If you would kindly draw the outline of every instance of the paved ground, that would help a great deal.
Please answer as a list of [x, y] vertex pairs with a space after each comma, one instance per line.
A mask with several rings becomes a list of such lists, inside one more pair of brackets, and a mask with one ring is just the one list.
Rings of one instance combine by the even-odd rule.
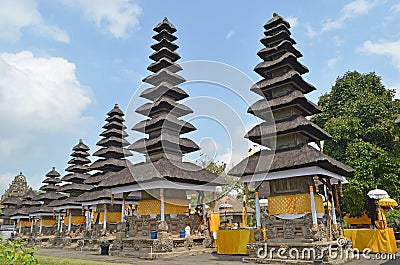
[[[145, 260], [136, 258], [132, 258], [109, 256], [103, 256], [99, 254], [87, 252], [63, 250], [61, 249], [40, 249], [39, 255], [44, 256], [48, 256], [64, 258], [80, 259], [84, 260], [101, 261], [120, 263], [144, 265], [147, 264], [156, 264], [161, 262], [163, 265], [200, 264], [219, 264], [223, 265], [234, 264], [247, 264], [242, 262], [242, 258], [245, 256], [235, 255], [228, 255], [206, 254], [195, 256], [178, 257], [170, 259], [154, 260]], [[359, 260], [348, 263], [348, 265], [400, 265], [400, 252], [398, 252], [394, 260], [377, 260], [373, 259], [369, 260], [362, 258]], [[375, 254], [371, 254], [371, 258], [375, 258]]]

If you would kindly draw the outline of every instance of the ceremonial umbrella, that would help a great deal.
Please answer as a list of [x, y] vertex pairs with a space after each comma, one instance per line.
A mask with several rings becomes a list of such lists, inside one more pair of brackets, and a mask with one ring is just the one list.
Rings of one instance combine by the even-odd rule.
[[383, 198], [378, 201], [378, 204], [382, 207], [397, 207], [398, 205], [398, 204], [394, 199], [390, 198]]
[[379, 189], [376, 189], [372, 190], [367, 193], [368, 197], [372, 198], [370, 199], [375, 199], [380, 200], [378, 199], [388, 198], [390, 197], [386, 191], [384, 190]]

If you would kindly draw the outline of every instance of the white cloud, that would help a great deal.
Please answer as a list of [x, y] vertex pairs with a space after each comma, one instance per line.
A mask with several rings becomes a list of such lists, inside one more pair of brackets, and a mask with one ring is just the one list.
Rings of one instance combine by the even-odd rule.
[[332, 67], [335, 66], [338, 61], [338, 58], [336, 57], [332, 58], [330, 58], [327, 62], [328, 67]]
[[399, 12], [400, 12], [400, 2], [399, 4], [393, 5], [390, 9], [390, 11]]
[[23, 30], [27, 29], [38, 35], [52, 38], [53, 39], [65, 43], [69, 43], [69, 38], [67, 33], [55, 25], [50, 25], [43, 21], [42, 17], [39, 11], [35, 0], [2, 0], [0, 3], [0, 39], [10, 41], [17, 41], [21, 36]]
[[137, 30], [139, 27], [139, 18], [142, 13], [142, 9], [139, 5], [135, 4], [128, 0], [116, 0], [112, 1], [106, 0], [82, 0], [78, 1], [72, 0], [61, 0], [64, 4], [71, 7], [78, 8], [82, 10], [87, 20], [94, 22], [99, 29], [114, 36], [116, 39], [127, 37], [132, 30]]
[[226, 39], [228, 39], [232, 38], [235, 32], [232, 30], [228, 32], [226, 36]]
[[377, 42], [375, 43], [369, 40], [362, 44], [360, 51], [366, 53], [380, 55], [387, 56], [391, 61], [398, 71], [400, 71], [400, 40], [398, 41]]
[[26, 144], [34, 145], [33, 141], [26, 140], [26, 136], [32, 137], [52, 133], [74, 133], [81, 129], [84, 124], [88, 122], [89, 118], [83, 116], [83, 112], [92, 101], [89, 89], [80, 84], [75, 75], [75, 65], [60, 57], [35, 57], [30, 51], [24, 51], [17, 53], [0, 53], [0, 120], [2, 127], [8, 129], [0, 131], [0, 145], [2, 149], [2, 155], [6, 156]]
[[13, 174], [8, 172], [6, 173], [0, 174], [0, 194], [1, 196], [4, 192], [9, 186], [9, 185], [17, 174]]
[[305, 25], [306, 29], [307, 33], [306, 31], [307, 36], [309, 36], [311, 38], [316, 37], [318, 34], [318, 32], [313, 29], [310, 25]]
[[341, 37], [337, 36], [333, 36], [335, 37], [333, 39], [336, 45], [336, 46], [340, 47], [338, 46], [343, 46], [341, 45], [345, 42], [344, 41]]
[[344, 6], [341, 11], [341, 16], [336, 19], [328, 19], [323, 22], [322, 25], [321, 33], [332, 30], [341, 28], [346, 20], [354, 18], [358, 16], [367, 14], [368, 12], [380, 3], [383, 1], [376, 1], [378, 0], [373, 1], [361, 0], [355, 0]]
[[292, 27], [296, 27], [298, 24], [298, 19], [295, 17], [287, 17], [286, 20], [291, 26]]

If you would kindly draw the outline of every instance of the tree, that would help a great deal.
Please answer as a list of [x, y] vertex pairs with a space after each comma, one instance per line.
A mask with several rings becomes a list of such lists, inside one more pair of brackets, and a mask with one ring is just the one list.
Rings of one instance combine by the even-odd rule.
[[400, 111], [400, 101], [394, 99], [395, 91], [385, 88], [381, 81], [381, 77], [372, 72], [367, 74], [362, 74], [355, 71], [346, 73], [343, 77], [338, 77], [330, 92], [320, 97], [318, 104], [323, 112], [314, 116], [312, 120], [332, 135], [332, 139], [325, 142], [323, 152], [356, 169], [354, 175], [348, 178], [349, 183], [344, 186], [344, 197], [342, 202], [343, 210], [353, 216], [361, 216], [365, 208], [365, 200], [366, 192], [377, 187], [386, 190], [394, 199], [400, 199], [400, 158], [399, 129], [394, 122]]

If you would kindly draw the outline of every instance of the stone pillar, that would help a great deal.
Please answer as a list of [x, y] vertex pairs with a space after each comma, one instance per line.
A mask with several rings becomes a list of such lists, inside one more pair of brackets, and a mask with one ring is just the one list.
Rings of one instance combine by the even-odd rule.
[[335, 201], [332, 195], [331, 198], [331, 211], [332, 217], [333, 229], [336, 230], [338, 229], [336, 217], [335, 206]]
[[161, 221], [165, 221], [165, 214], [164, 199], [164, 190], [162, 187], [160, 190], [160, 195], [161, 207], [160, 211], [161, 217]]
[[104, 212], [103, 225], [103, 229], [106, 230], [107, 228], [107, 206], [108, 205], [104, 204]]

